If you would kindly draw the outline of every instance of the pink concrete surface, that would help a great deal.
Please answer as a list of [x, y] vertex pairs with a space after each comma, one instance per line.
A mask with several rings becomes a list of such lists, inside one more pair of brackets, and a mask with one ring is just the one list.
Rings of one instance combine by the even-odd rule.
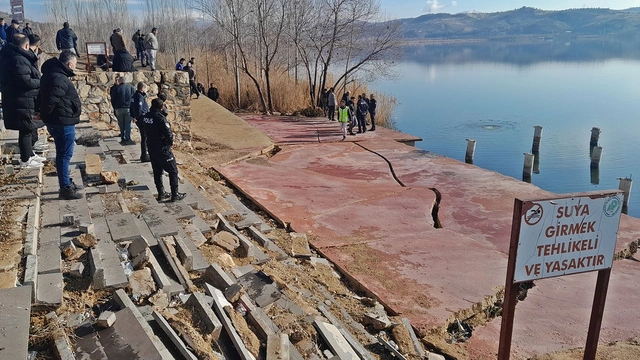
[[[250, 114], [252, 115], [240, 115], [243, 119], [266, 134], [277, 144], [297, 144], [313, 142], [334, 142], [341, 141], [342, 135], [339, 122], [330, 120], [323, 118], [313, 118], [286, 116], [269, 116]], [[398, 141], [421, 141], [421, 138], [382, 127], [377, 127], [375, 131], [368, 131], [365, 133], [347, 137], [346, 141], [357, 141], [381, 139], [390, 139]], [[357, 131], [357, 126], [353, 131]]]
[[[278, 138], [281, 144], [289, 141], [298, 145], [283, 145], [281, 151], [269, 159], [263, 157], [223, 166], [216, 169], [252, 199], [281, 221], [290, 223], [294, 231], [309, 233], [312, 245], [394, 311], [407, 317], [422, 330], [444, 326], [459, 312], [496, 293], [497, 288], [504, 285], [506, 263], [511, 227], [514, 198], [546, 197], [551, 194], [530, 184], [453, 160], [431, 154], [378, 135], [376, 140], [351, 142], [320, 142], [304, 136], [318, 126], [328, 126], [320, 120], [296, 124], [277, 119], [257, 117], [249, 122]], [[520, 356], [583, 346], [586, 330], [574, 331], [588, 322], [588, 314], [595, 284], [595, 273], [538, 281], [526, 300], [518, 305], [513, 350]], [[638, 264], [619, 259], [614, 266], [607, 309], [624, 308], [624, 312], [606, 319], [602, 339], [623, 340], [640, 332], [640, 309], [623, 304], [630, 299], [640, 299], [640, 288], [631, 281], [638, 273]], [[500, 325], [499, 318], [476, 330], [470, 342], [461, 346], [467, 347], [472, 359], [495, 359]], [[640, 220], [624, 216], [621, 224], [618, 245], [619, 251], [640, 237]], [[436, 198], [430, 187], [441, 192], [439, 217], [445, 229], [434, 229], [430, 214]], [[386, 159], [390, 162], [396, 175], [406, 187], [402, 187], [393, 177]]]
[[[588, 329], [597, 273], [587, 273], [537, 281], [535, 287], [529, 290], [527, 298], [517, 304], [512, 343], [512, 357], [516, 359], [525, 359], [537, 354], [584, 347]], [[612, 271], [600, 335], [600, 344], [623, 340], [640, 334], [640, 312], [635, 304], [640, 295], [640, 283], [636, 280], [640, 270], [640, 262], [633, 260], [620, 260], [615, 262]], [[497, 352], [501, 318], [497, 318], [485, 326], [477, 329], [467, 346], [471, 359], [494, 359]]]

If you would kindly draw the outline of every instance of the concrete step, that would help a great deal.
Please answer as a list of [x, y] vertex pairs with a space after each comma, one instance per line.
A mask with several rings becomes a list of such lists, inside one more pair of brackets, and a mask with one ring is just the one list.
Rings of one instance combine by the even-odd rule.
[[2, 304], [2, 311], [0, 311], [0, 329], [3, 329], [0, 339], [0, 356], [4, 359], [27, 359], [28, 349], [31, 303], [31, 292], [32, 290], [30, 286], [23, 286], [14, 288], [0, 289], [0, 304]]

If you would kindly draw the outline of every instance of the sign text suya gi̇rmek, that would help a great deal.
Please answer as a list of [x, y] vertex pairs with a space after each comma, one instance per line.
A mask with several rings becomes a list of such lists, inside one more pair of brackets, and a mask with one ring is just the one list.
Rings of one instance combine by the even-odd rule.
[[524, 202], [522, 211], [514, 281], [519, 282], [611, 268], [613, 259], [622, 205], [621, 194], [606, 197], [584, 196], [550, 200]]

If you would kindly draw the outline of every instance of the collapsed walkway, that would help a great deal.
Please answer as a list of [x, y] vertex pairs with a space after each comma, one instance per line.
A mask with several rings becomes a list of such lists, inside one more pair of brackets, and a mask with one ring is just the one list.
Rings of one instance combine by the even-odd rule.
[[[474, 359], [496, 359], [500, 319], [493, 319], [499, 309], [505, 278], [514, 198], [545, 197], [549, 193], [529, 184], [403, 144], [403, 136], [389, 130], [359, 134], [342, 143], [338, 125], [324, 119], [302, 119], [248, 115], [243, 118], [269, 135], [282, 150], [270, 158], [253, 159], [217, 167], [223, 176], [275, 218], [297, 231], [312, 235], [311, 244], [365, 290], [381, 300], [391, 311], [408, 317], [426, 341], [450, 355]], [[596, 274], [590, 273], [540, 281], [517, 306], [513, 350], [518, 358], [584, 346]], [[632, 279], [640, 272], [640, 263], [631, 257], [637, 248], [640, 231], [640, 220], [623, 215], [616, 250], [620, 258], [614, 264], [600, 340], [603, 344], [640, 335], [640, 312], [630, 300], [640, 298], [640, 284]], [[448, 328], [459, 319], [476, 327], [468, 342], [458, 343]]]

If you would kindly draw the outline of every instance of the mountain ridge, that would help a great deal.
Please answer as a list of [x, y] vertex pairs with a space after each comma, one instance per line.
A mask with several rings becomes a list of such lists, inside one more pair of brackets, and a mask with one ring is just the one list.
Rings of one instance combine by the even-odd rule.
[[640, 7], [618, 10], [598, 8], [573, 9], [552, 11], [538, 9], [530, 7], [524, 7], [514, 10], [491, 13], [484, 13], [472, 12], [452, 14], [444, 13], [422, 15], [418, 17], [392, 20], [381, 24], [397, 23], [401, 25], [402, 38], [409, 40], [416, 40], [446, 38], [454, 39], [477, 38], [487, 38], [515, 36], [621, 36], [632, 37], [640, 34]]

